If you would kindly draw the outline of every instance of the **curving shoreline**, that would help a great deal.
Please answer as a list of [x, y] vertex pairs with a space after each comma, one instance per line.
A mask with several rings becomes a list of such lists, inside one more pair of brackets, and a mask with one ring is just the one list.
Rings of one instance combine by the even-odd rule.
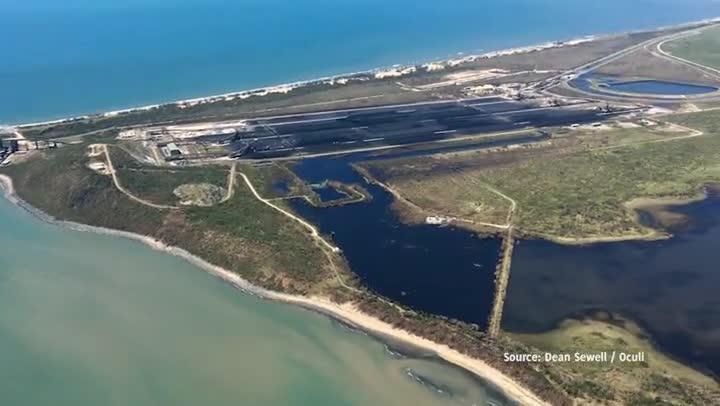
[[261, 288], [250, 283], [238, 275], [204, 260], [179, 247], [169, 246], [151, 237], [129, 232], [65, 221], [57, 220], [22, 200], [17, 194], [14, 188], [12, 178], [6, 175], [0, 174], [0, 187], [3, 191], [4, 198], [22, 208], [43, 221], [77, 231], [88, 232], [131, 239], [145, 244], [151, 248], [183, 259], [242, 291], [260, 298], [295, 305], [333, 318], [372, 335], [377, 338], [385, 336], [419, 349], [431, 352], [443, 360], [475, 375], [495, 386], [511, 399], [525, 405], [550, 405], [533, 393], [498, 370], [481, 360], [466, 355], [445, 345], [436, 343], [393, 326], [366, 313], [349, 303], [337, 304], [324, 297], [306, 297], [286, 294]]
[[[526, 232], [520, 228], [517, 231], [522, 239], [540, 239], [567, 246], [578, 246], [591, 244], [636, 241], [653, 241], [666, 240], [672, 238], [673, 234], [661, 229], [640, 225], [646, 232], [615, 235], [605, 235], [581, 237], [573, 237], [537, 232]], [[632, 213], [637, 219], [639, 210], [655, 208], [667, 209], [678, 206], [682, 206], [702, 201], [708, 198], [707, 190], [697, 195], [684, 198], [672, 197], [643, 197], [635, 198], [621, 205]], [[423, 219], [425, 214], [432, 213], [409, 202], [394, 189], [376, 180], [372, 181], [394, 195], [395, 199], [394, 203], [400, 203], [423, 213], [421, 218], [414, 218], [413, 214], [404, 212], [405, 207], [393, 206], [395, 212], [405, 224], [424, 224]], [[501, 225], [477, 222], [470, 224], [461, 221], [453, 223], [453, 226], [473, 232], [478, 232], [480, 227], [486, 227], [480, 230], [483, 234], [494, 235], [506, 229]]]
[[341, 73], [333, 75], [236, 91], [199, 97], [167, 101], [153, 104], [132, 106], [116, 110], [84, 114], [62, 118], [33, 122], [13, 124], [18, 128], [46, 125], [59, 124], [96, 117], [112, 117], [130, 113], [150, 110], [173, 105], [182, 108], [208, 103], [238, 99], [244, 99], [255, 96], [264, 96], [275, 93], [285, 94], [299, 88], [316, 85], [325, 85], [344, 84], [349, 82], [397, 78], [419, 72], [435, 72], [451, 68], [482, 59], [490, 59], [503, 56], [516, 55], [556, 48], [560, 48], [630, 34], [644, 32], [657, 32], [673, 29], [687, 28], [720, 22], [720, 17], [714, 17], [695, 21], [643, 30], [629, 30], [620, 32], [590, 35], [563, 40], [548, 41], [541, 43], [501, 49], [478, 54], [474, 54], [439, 60], [427, 60], [423, 62], [414, 63], [410, 62], [352, 72]]
[[[626, 242], [627, 241], [652, 241], [665, 240], [673, 238], [673, 234], [663, 230], [645, 226], [641, 226], [648, 231], [643, 233], [608, 236], [582, 237], [566, 237], [547, 234], [531, 234], [530, 237], [539, 238], [564, 245], [585, 245], [599, 243]], [[637, 220], [639, 210], [651, 208], [671, 208], [675, 206], [682, 206], [702, 201], [708, 198], [707, 192], [706, 191], [697, 195], [684, 198], [672, 197], [644, 197], [634, 198], [622, 205], [632, 212]]]
[[[13, 124], [17, 128], [23, 128], [46, 125], [60, 124], [97, 117], [112, 117], [131, 113], [151, 110], [173, 105], [182, 108], [203, 104], [238, 99], [245, 99], [255, 96], [265, 96], [271, 94], [285, 94], [297, 89], [315, 85], [330, 85], [381, 79], [387, 79], [398, 78], [421, 71], [430, 72], [437, 72], [481, 59], [490, 59], [502, 56], [516, 55], [592, 42], [635, 32], [630, 31], [619, 33], [580, 37], [567, 40], [548, 41], [543, 43], [497, 50], [480, 54], [474, 54], [441, 60], [433, 60], [417, 63], [395, 64], [391, 66], [387, 66], [352, 72], [341, 73], [333, 75], [236, 91], [192, 98], [173, 100], [152, 104], [132, 106], [116, 110], [104, 111], [48, 120]], [[720, 21], [719, 18], [691, 22], [671, 27], [661, 27], [647, 32], [663, 30], [671, 28], [706, 24], [716, 20]]]

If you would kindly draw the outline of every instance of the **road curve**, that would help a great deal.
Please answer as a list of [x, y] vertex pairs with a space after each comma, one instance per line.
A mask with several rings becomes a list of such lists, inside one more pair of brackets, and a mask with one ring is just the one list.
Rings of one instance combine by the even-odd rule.
[[149, 201], [143, 199], [134, 195], [122, 186], [120, 182], [110, 156], [108, 148], [106, 144], [101, 144], [106, 158], [108, 169], [112, 178], [114, 184], [117, 189], [131, 199], [143, 205], [158, 209], [167, 209], [176, 210], [180, 207], [175, 206], [156, 204]]

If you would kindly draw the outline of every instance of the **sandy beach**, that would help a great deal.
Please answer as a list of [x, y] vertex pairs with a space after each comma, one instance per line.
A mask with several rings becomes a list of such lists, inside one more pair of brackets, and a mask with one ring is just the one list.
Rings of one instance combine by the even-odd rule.
[[[587, 36], [565, 40], [552, 41], [531, 45], [496, 50], [479, 54], [464, 55], [443, 60], [430, 61], [414, 64], [400, 64], [361, 71], [344, 73], [330, 76], [274, 85], [207, 96], [125, 108], [117, 110], [44, 121], [21, 123], [13, 126], [19, 128], [56, 124], [86, 119], [94, 117], [111, 117], [134, 112], [151, 110], [166, 106], [175, 105], [181, 108], [190, 107], [201, 104], [238, 99], [244, 99], [255, 96], [264, 96], [272, 94], [283, 94], [305, 86], [343, 84], [353, 81], [363, 81], [388, 78], [397, 78], [420, 71], [435, 72], [454, 67], [481, 59], [486, 59], [504, 56], [529, 53], [554, 48], [566, 47], [632, 33], [637, 31], [620, 32], [603, 35]], [[688, 27], [720, 21], [719, 17], [665, 27], [659, 27], [651, 31], [658, 31], [675, 28]]]
[[19, 203], [18, 202], [18, 198], [15, 192], [14, 186], [11, 178], [5, 175], [0, 174], [0, 188], [3, 188], [4, 198], [15, 204]]
[[267, 290], [253, 285], [236, 274], [208, 262], [180, 248], [166, 245], [160, 241], [150, 237], [128, 232], [63, 221], [58, 221], [26, 203], [16, 194], [11, 177], [0, 175], [0, 186], [4, 192], [4, 197], [46, 222], [70, 228], [74, 230], [126, 238], [141, 242], [152, 248], [184, 259], [196, 266], [232, 285], [243, 292], [262, 298], [296, 305], [334, 318], [376, 336], [385, 336], [423, 350], [430, 351], [445, 361], [464, 369], [489, 382], [504, 392], [507, 396], [523, 405], [549, 405], [530, 391], [483, 361], [463, 354], [445, 345], [439, 344], [395, 327], [359, 310], [352, 304], [337, 304], [326, 298], [295, 296]]
[[[554, 41], [519, 47], [503, 49], [480, 54], [474, 54], [453, 58], [416, 64], [395, 65], [388, 67], [383, 67], [362, 71], [343, 73], [335, 75], [257, 88], [212, 95], [194, 98], [170, 101], [163, 103], [131, 107], [123, 109], [37, 122], [21, 123], [13, 127], [20, 128], [57, 124], [87, 119], [94, 117], [112, 117], [129, 113], [156, 109], [166, 106], [175, 105], [181, 108], [191, 107], [196, 105], [238, 99], [245, 99], [255, 96], [263, 97], [272, 94], [286, 94], [298, 88], [315, 85], [325, 85], [344, 84], [355, 81], [366, 81], [376, 79], [398, 78], [415, 73], [419, 71], [434, 72], [440, 71], [478, 60], [526, 53], [581, 44], [611, 37], [619, 34], [610, 34], [603, 36], [589, 36], [563, 41]], [[689, 24], [700, 24], [704, 22], [697, 22]]]

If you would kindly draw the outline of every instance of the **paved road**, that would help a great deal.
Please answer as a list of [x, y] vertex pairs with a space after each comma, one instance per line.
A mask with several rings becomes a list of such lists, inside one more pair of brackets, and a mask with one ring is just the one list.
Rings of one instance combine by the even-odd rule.
[[698, 101], [709, 101], [720, 100], [720, 94], [716, 92], [701, 95], [683, 96], [641, 95], [603, 94], [587, 92], [573, 86], [569, 83], [577, 77], [588, 74], [604, 66], [642, 49], [646, 50], [658, 57], [693, 67], [720, 80], [720, 71], [703, 65], [674, 56], [662, 50], [662, 45], [668, 42], [695, 34], [712, 27], [717, 27], [717, 25], [711, 25], [699, 28], [694, 27], [684, 31], [674, 33], [651, 39], [567, 71], [541, 82], [535, 89], [544, 93], [552, 88], [560, 86], [571, 89], [576, 92], [597, 99], [636, 101], [669, 101], [687, 98]]
[[717, 80], [720, 80], [720, 70], [692, 61], [673, 55], [663, 50], [662, 46], [669, 42], [683, 37], [699, 35], [706, 29], [692, 31], [681, 37], [668, 39], [662, 41], [654, 45], [654, 49], [650, 50], [655, 56], [673, 61], [690, 67], [700, 71], [704, 74], [712, 77]]

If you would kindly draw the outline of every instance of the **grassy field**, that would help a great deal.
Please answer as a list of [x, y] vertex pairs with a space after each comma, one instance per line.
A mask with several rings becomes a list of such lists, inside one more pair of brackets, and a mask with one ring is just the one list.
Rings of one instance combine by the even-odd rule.
[[615, 75], [630, 78], [634, 77], [641, 78], [651, 78], [661, 80], [689, 82], [713, 85], [719, 84], [716, 78], [709, 77], [698, 70], [690, 66], [663, 58], [654, 56], [650, 51], [644, 49], [632, 53], [604, 66], [597, 70], [597, 73], [609, 75]]
[[11, 176], [21, 197], [34, 206], [57, 218], [128, 231], [136, 230], [139, 234], [150, 234], [162, 226], [162, 214], [159, 210], [136, 204], [114, 188], [110, 177], [98, 175], [86, 167], [86, 145], [70, 145], [60, 149], [40, 154], [21, 164], [0, 168], [0, 172]]
[[[472, 173], [460, 172], [451, 176], [408, 179], [397, 182], [390, 182], [389, 186], [397, 191], [411, 203], [423, 209], [427, 215], [437, 215], [453, 217], [473, 222], [483, 222], [501, 225], [506, 224], [510, 203], [494, 192], [479, 178]], [[458, 202], [453, 205], [447, 205], [448, 201]]]
[[[86, 144], [68, 146], [41, 154], [23, 163], [0, 169], [4, 173], [13, 177], [19, 195], [29, 203], [57, 218], [153, 236], [171, 245], [179, 246], [213, 263], [238, 273], [255, 284], [285, 292], [335, 294], [336, 280], [330, 269], [326, 254], [318, 247], [302, 226], [255, 199], [242, 181], [237, 181], [235, 194], [229, 201], [210, 207], [184, 207], [178, 210], [166, 210], [149, 207], [133, 201], [115, 188], [109, 176], [100, 175], [87, 168]], [[197, 176], [213, 178], [224, 185], [227, 180], [227, 168], [199, 169], [208, 173], [185, 172], [177, 179], [178, 173], [171, 171], [157, 171], [142, 177], [124, 177], [130, 169], [136, 167], [129, 157], [118, 154], [120, 164], [124, 169], [120, 171], [120, 179], [124, 186], [144, 197], [163, 199], [179, 181], [197, 180]], [[342, 259], [336, 258], [340, 272], [346, 272]], [[253, 169], [245, 168], [251, 176]]]
[[512, 153], [467, 153], [387, 163], [380, 164], [390, 168], [383, 179], [401, 194], [425, 209], [461, 216], [471, 216], [474, 221], [498, 222], [507, 210], [507, 202], [481, 186], [489, 184], [518, 202], [516, 223], [524, 234], [568, 239], [619, 238], [646, 235], [650, 232], [637, 223], [634, 213], [624, 203], [639, 197], [661, 197], [688, 198], [698, 196], [704, 183], [720, 181], [720, 117], [715, 111], [669, 116], [669, 121], [704, 131], [706, 135], [663, 142], [656, 141], [692, 135], [690, 131], [677, 128], [658, 130], [643, 128], [618, 129], [572, 137], [555, 141], [556, 146], [523, 153], [513, 160]]
[[[659, 404], [664, 400], [670, 404], [711, 404], [719, 400], [716, 381], [669, 358], [656, 350], [637, 325], [625, 320], [616, 318], [612, 320], [567, 320], [556, 329], [542, 334], [510, 334], [511, 338], [551, 353], [581, 353], [604, 352], [644, 353], [645, 362], [620, 362], [617, 353], [615, 362], [564, 362], [561, 367], [574, 378], [564, 384], [566, 390], [579, 398], [598, 399], [630, 405]], [[678, 403], [669, 403], [670, 400]]]
[[675, 56], [708, 66], [716, 69], [720, 69], [720, 27], [715, 27], [704, 31], [699, 35], [687, 37], [666, 43], [663, 47], [663, 50]]
[[485, 170], [478, 176], [517, 200], [519, 207], [518, 217], [519, 225], [523, 231], [533, 234], [577, 238], [632, 235], [645, 233], [635, 220], [633, 213], [622, 204], [638, 197], [667, 197], [686, 198], [697, 196], [705, 182], [720, 180], [720, 134], [709, 134], [705, 136], [690, 139], [584, 152], [564, 157], [560, 160], [534, 159], [508, 167]]
[[179, 204], [179, 199], [173, 192], [179, 185], [207, 183], [215, 185], [222, 188], [226, 188], [229, 171], [229, 166], [179, 167], [175, 168], [153, 167], [141, 163], [135, 160], [119, 146], [108, 146], [112, 161], [123, 186], [129, 190], [132, 194], [156, 204], [175, 205]]

